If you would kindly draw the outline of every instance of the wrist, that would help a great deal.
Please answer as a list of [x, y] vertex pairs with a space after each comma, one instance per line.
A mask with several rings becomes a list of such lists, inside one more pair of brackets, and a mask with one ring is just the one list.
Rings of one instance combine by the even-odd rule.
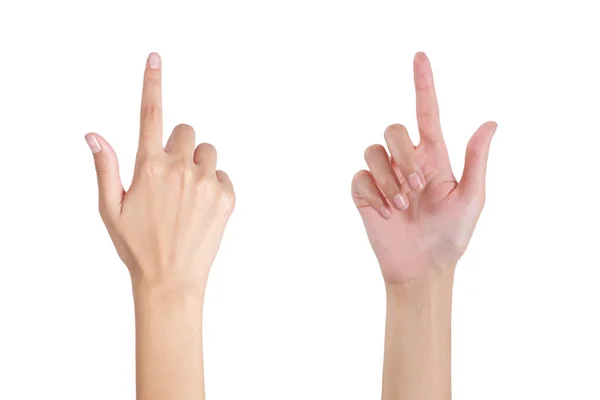
[[418, 277], [405, 281], [385, 282], [388, 307], [396, 305], [402, 305], [422, 307], [428, 307], [451, 302], [455, 267], [453, 266], [442, 269], [432, 268], [426, 273]]
[[202, 305], [204, 300], [206, 281], [201, 279], [193, 279], [172, 277], [159, 279], [138, 278], [132, 279], [132, 289], [135, 304], [145, 302], [158, 303], [179, 303], [183, 300], [187, 304], [197, 304]]

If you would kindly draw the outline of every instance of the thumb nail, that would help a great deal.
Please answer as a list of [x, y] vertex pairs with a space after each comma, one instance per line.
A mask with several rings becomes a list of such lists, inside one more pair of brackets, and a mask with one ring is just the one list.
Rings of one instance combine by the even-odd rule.
[[92, 135], [86, 135], [85, 139], [87, 143], [93, 154], [99, 153], [101, 151], [101, 147], [97, 139]]

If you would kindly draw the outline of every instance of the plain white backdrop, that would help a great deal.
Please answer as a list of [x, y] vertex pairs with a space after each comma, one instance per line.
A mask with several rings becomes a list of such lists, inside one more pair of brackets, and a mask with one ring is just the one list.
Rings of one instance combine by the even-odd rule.
[[129, 279], [98, 216], [93, 161], [83, 135], [94, 130], [108, 139], [118, 154], [125, 185], [130, 181], [136, 149], [142, 74], [147, 53], [155, 50], [163, 56], [165, 141], [174, 125], [185, 122], [196, 128], [198, 140], [212, 142], [219, 151], [219, 166], [232, 176], [238, 200], [208, 285], [204, 322], [207, 397], [212, 400], [251, 399], [376, 399], [380, 397], [385, 307], [383, 285], [377, 265], [349, 193], [352, 175], [364, 166], [363, 149], [371, 143], [382, 143], [385, 126], [399, 121], [416, 133], [411, 59], [416, 51], [426, 51], [434, 68], [445, 135], [457, 177], [461, 174], [466, 143], [479, 124], [491, 119], [500, 123], [489, 159], [487, 204], [469, 249], [459, 265], [455, 285], [453, 329], [453, 386], [455, 399], [600, 399], [600, 263], [598, 253], [598, 172], [600, 65], [597, 40], [600, 34], [593, 1], [368, 1], [221, 1], [6, 1], [0, 4], [0, 349], [0, 399], [134, 399], [134, 323]]

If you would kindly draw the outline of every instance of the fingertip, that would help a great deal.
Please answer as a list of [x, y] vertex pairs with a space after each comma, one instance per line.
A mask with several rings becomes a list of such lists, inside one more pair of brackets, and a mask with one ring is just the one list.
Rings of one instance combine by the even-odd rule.
[[357, 172], [356, 172], [353, 177], [351, 182], [353, 190], [358, 182], [362, 179], [369, 178], [370, 180], [371, 175], [369, 171], [365, 170], [361, 170]]
[[481, 124], [479, 128], [481, 129], [482, 128], [493, 129], [495, 130], [498, 126], [497, 122], [496, 122], [492, 120], [489, 120]]
[[85, 140], [93, 154], [97, 154], [101, 152], [102, 148], [98, 139], [94, 133], [89, 133], [85, 135]]
[[492, 134], [496, 134], [495, 133], [498, 127], [498, 123], [494, 121], [490, 121], [488, 122], [492, 124]]
[[150, 53], [147, 59], [147, 67], [151, 69], [158, 69], [161, 67], [162, 61], [161, 63], [161, 58], [159, 54], [155, 52], [151, 52], [153, 53]]
[[428, 58], [425, 52], [417, 52], [414, 58], [415, 62], [423, 63], [428, 61]]
[[408, 133], [407, 129], [404, 125], [397, 123], [389, 125], [385, 130], [384, 133], [384, 138], [389, 145], [389, 140], [394, 138], [395, 137], [401, 135], [408, 135]]
[[481, 126], [476, 133], [487, 138], [487, 141], [491, 141], [498, 127], [498, 124], [494, 121], [488, 121], [481, 125]]

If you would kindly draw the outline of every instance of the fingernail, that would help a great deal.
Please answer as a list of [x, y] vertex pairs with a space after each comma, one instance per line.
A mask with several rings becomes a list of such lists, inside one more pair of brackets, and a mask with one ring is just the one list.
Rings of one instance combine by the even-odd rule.
[[148, 58], [148, 67], [152, 69], [156, 69], [160, 68], [161, 64], [161, 60], [160, 56], [156, 53], [155, 54], [154, 52], [150, 54]]
[[391, 216], [391, 212], [387, 206], [382, 206], [380, 209], [380, 213], [384, 219], [390, 219], [392, 215]]
[[407, 209], [409, 204], [407, 199], [401, 192], [393, 197], [393, 201], [395, 205], [399, 210], [403, 211]]
[[92, 135], [86, 135], [85, 139], [89, 147], [94, 154], [98, 153], [101, 151], [101, 147], [97, 139]]
[[413, 189], [416, 191], [420, 191], [424, 188], [424, 184], [423, 180], [419, 174], [415, 172], [409, 175], [408, 180], [411, 187]]

